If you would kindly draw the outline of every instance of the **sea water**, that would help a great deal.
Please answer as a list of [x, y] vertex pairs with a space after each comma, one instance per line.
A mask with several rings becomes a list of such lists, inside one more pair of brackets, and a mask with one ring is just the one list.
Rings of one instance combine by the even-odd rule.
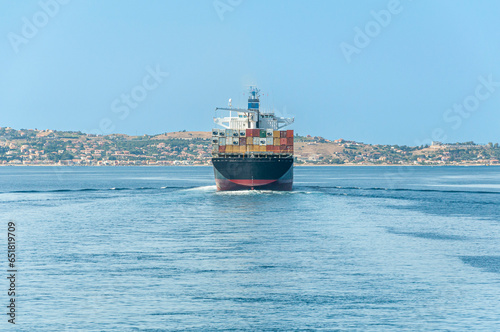
[[0, 328], [13, 327], [8, 323], [7, 236], [8, 221], [16, 224], [16, 329], [24, 331], [80, 330], [84, 331], [225, 330], [474, 330], [500, 330], [500, 167], [296, 167], [293, 192], [251, 191], [217, 193], [211, 167], [0, 167], [0, 202], [3, 256], [0, 289], [3, 312]]

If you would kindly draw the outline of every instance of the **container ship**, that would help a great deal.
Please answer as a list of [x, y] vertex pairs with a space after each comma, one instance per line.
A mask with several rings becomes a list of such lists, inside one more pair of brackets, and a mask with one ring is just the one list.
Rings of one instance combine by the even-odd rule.
[[228, 116], [213, 117], [215, 124], [223, 128], [212, 129], [212, 160], [217, 190], [221, 191], [234, 190], [273, 190], [288, 191], [292, 190], [293, 180], [293, 163], [294, 135], [293, 130], [279, 130], [293, 123], [295, 118], [277, 117], [274, 112], [260, 111], [260, 90], [255, 87], [250, 87], [248, 102], [248, 108], [233, 108], [230, 99], [228, 107], [214, 109], [218, 111], [229, 112]]

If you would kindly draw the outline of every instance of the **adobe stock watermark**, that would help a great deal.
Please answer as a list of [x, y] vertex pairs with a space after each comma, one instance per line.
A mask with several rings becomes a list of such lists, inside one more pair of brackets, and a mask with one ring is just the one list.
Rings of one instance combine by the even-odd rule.
[[141, 103], [147, 98], [148, 93], [158, 88], [170, 74], [162, 71], [158, 64], [154, 69], [149, 65], [145, 69], [147, 73], [143, 78], [141, 82], [132, 88], [129, 93], [122, 93], [119, 97], [114, 99], [111, 104], [111, 112], [116, 114], [116, 118], [106, 117], [102, 118], [99, 123], [99, 129], [92, 130], [91, 133], [104, 135], [112, 133], [116, 128], [115, 121], [117, 120], [125, 120], [130, 114], [131, 110], [137, 109]]
[[388, 27], [391, 24], [393, 17], [399, 14], [404, 10], [400, 0], [390, 0], [387, 4], [386, 9], [382, 9], [378, 11], [371, 10], [370, 13], [373, 19], [369, 21], [365, 24], [363, 29], [357, 26], [353, 27], [355, 33], [352, 44], [345, 42], [341, 42], [339, 46], [347, 63], [351, 63], [354, 54], [360, 54], [362, 50], [369, 46], [373, 39], [379, 36], [383, 29]]
[[38, 3], [40, 10], [34, 13], [30, 19], [26, 17], [22, 17], [22, 25], [20, 34], [13, 32], [8, 32], [7, 37], [13, 50], [17, 54], [20, 50], [20, 46], [28, 44], [30, 40], [37, 36], [41, 28], [43, 28], [60, 12], [61, 6], [68, 4], [71, 0], [40, 0]]
[[227, 12], [231, 12], [243, 2], [243, 0], [214, 0], [213, 2], [213, 6], [220, 20], [220, 21], [224, 21], [224, 14]]
[[[479, 82], [472, 93], [464, 98], [462, 102], [454, 103], [452, 107], [447, 109], [443, 114], [443, 121], [451, 125], [451, 129], [458, 130], [462, 125], [464, 119], [468, 119], [474, 112], [478, 111], [482, 101], [483, 102], [490, 98], [495, 91], [500, 87], [500, 82], [494, 82], [492, 73], [486, 77], [482, 76], [477, 77]], [[429, 138], [422, 140], [415, 140], [417, 146], [432, 144], [432, 141], [446, 141], [447, 139], [446, 131], [442, 127], [437, 127], [432, 132]]]

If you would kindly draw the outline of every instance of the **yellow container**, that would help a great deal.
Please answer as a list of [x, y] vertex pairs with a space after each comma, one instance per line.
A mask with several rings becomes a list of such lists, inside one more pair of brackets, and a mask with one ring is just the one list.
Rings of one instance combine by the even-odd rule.
[[246, 146], [242, 145], [244, 146], [239, 146], [239, 152], [241, 153], [245, 153], [246, 151]]
[[252, 150], [253, 145], [247, 145], [246, 148], [246, 152], [250, 152], [254, 150]]
[[259, 150], [259, 145], [252, 145], [252, 151], [254, 152], [258, 152]]
[[233, 146], [231, 145], [227, 145], [226, 148], [226, 153], [233, 153]]
[[259, 145], [259, 151], [261, 152], [265, 152], [266, 150], [266, 146], [264, 145]]
[[280, 138], [280, 131], [273, 131], [273, 137], [276, 138]]
[[[279, 146], [280, 144], [280, 139], [278, 135], [278, 138], [274, 137], [273, 140], [274, 146]], [[279, 130], [278, 133], [279, 135]]]

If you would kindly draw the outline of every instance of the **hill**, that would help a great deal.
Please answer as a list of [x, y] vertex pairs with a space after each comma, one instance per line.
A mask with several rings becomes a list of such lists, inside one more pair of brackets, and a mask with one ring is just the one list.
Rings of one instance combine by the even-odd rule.
[[[11, 128], [0, 127], [0, 165], [209, 165], [211, 161], [211, 132], [187, 131], [172, 132], [155, 135], [131, 136], [123, 134], [116, 134], [100, 136], [78, 132], [29, 129], [16, 130]], [[303, 136], [295, 135], [294, 141], [296, 165], [494, 165], [499, 163], [500, 151], [498, 144], [479, 145], [472, 142], [449, 144], [436, 143], [431, 146], [412, 147], [393, 145], [372, 145], [340, 139], [331, 141], [322, 137]]]

